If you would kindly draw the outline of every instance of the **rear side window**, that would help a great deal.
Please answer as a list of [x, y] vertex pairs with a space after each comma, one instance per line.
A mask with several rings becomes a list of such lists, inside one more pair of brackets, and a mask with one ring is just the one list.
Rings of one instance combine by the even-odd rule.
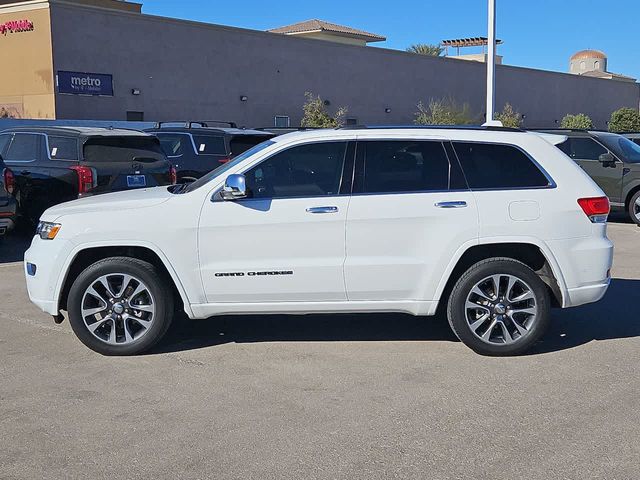
[[60, 160], [78, 160], [78, 155], [77, 140], [74, 138], [50, 136], [48, 138], [49, 154], [51, 159]]
[[8, 144], [10, 139], [11, 139], [11, 135], [7, 134], [2, 134], [4, 135], [0, 135], [0, 155], [3, 153], [5, 148]]
[[43, 137], [39, 135], [15, 133], [10, 143], [5, 157], [5, 161], [10, 162], [16, 162], [35, 161], [38, 157], [40, 143]]
[[383, 193], [445, 190], [449, 189], [449, 162], [444, 147], [441, 142], [427, 141], [367, 141], [358, 143], [359, 158], [364, 150], [364, 164], [357, 183], [363, 185], [357, 189], [365, 193]]
[[178, 157], [189, 151], [187, 149], [192, 149], [192, 145], [190, 136], [185, 134], [170, 134], [165, 133], [161, 134], [156, 134], [160, 141], [163, 152], [169, 157]]
[[499, 144], [469, 143], [462, 142], [454, 142], [453, 145], [460, 162], [470, 188], [475, 189], [524, 188], [545, 187], [550, 185], [549, 181], [535, 163], [523, 152], [514, 146]]
[[268, 139], [270, 137], [264, 136], [243, 135], [234, 137], [230, 140], [230, 144], [231, 156], [236, 156], [248, 150], [254, 146]]
[[276, 154], [262, 162], [245, 173], [247, 186], [253, 198], [317, 197], [331, 195], [335, 195], [339, 193], [347, 142], [326, 142], [296, 146]]
[[607, 149], [602, 146], [590, 138], [570, 138], [558, 146], [562, 151], [572, 159], [591, 160], [598, 160], [600, 155], [607, 153]]
[[118, 137], [94, 137], [87, 140], [84, 145], [84, 160], [89, 163], [126, 162], [131, 162], [136, 159], [141, 160], [145, 159], [158, 160], [164, 160], [165, 156], [160, 146], [158, 139], [154, 137], [148, 137], [128, 136]]
[[193, 135], [195, 146], [198, 154], [226, 155], [226, 149], [224, 139], [225, 138], [221, 136], [203, 135]]

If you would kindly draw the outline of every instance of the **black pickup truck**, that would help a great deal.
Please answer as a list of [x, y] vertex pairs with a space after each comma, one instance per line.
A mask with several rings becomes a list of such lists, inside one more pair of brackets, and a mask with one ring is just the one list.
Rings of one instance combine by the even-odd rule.
[[86, 127], [21, 127], [0, 131], [0, 154], [7, 166], [14, 171], [18, 213], [34, 225], [46, 209], [53, 205], [84, 196], [129, 189], [169, 185], [176, 182], [176, 172], [164, 154], [157, 137], [134, 130]]
[[[2, 237], [8, 232], [14, 228], [16, 216], [16, 201], [14, 197], [15, 189], [15, 178], [12, 170], [5, 165], [1, 156], [0, 159], [0, 237]], [[0, 150], [2, 150], [2, 145], [0, 142]]]

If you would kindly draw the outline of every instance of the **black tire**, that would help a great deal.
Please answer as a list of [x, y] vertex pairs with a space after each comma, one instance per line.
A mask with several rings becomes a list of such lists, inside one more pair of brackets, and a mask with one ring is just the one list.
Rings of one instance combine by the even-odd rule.
[[632, 196], [627, 207], [627, 212], [632, 222], [640, 227], [640, 208], [636, 207], [636, 203], [640, 198], [640, 189]]
[[[484, 260], [473, 265], [464, 273], [456, 283], [448, 300], [447, 309], [447, 314], [450, 326], [458, 338], [466, 345], [479, 354], [493, 356], [503, 356], [518, 355], [525, 352], [540, 339], [548, 327], [550, 320], [550, 299], [547, 286], [533, 270], [526, 265], [513, 259], [497, 257]], [[519, 335], [509, 316], [505, 315], [500, 316], [515, 334], [513, 343], [490, 343], [480, 338], [473, 331], [467, 318], [467, 310], [466, 303], [473, 287], [493, 275], [509, 275], [522, 281], [531, 289], [537, 310], [533, 323], [524, 335]], [[488, 330], [493, 318], [489, 317], [486, 323], [479, 328]], [[504, 286], [508, 280], [497, 281]], [[487, 309], [493, 315], [495, 310]], [[495, 325], [501, 329], [503, 325]], [[514, 309], [519, 306], [514, 303]], [[502, 334], [503, 339], [508, 335]]]
[[[99, 261], [89, 266], [77, 277], [70, 290], [68, 300], [68, 316], [72, 329], [81, 342], [94, 351], [104, 355], [115, 356], [135, 355], [146, 351], [158, 343], [169, 329], [173, 318], [174, 308], [173, 293], [164, 274], [151, 264], [134, 258], [126, 257], [111, 257]], [[105, 275], [120, 273], [129, 275], [144, 282], [152, 296], [155, 309], [150, 328], [139, 338], [134, 338], [132, 342], [121, 345], [110, 344], [97, 338], [91, 333], [82, 316], [82, 303], [85, 291], [101, 277]]]

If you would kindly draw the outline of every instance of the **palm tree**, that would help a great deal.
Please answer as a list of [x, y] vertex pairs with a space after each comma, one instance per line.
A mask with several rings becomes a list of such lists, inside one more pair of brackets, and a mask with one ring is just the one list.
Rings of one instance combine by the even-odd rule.
[[414, 44], [407, 48], [405, 51], [422, 55], [435, 56], [439, 56], [443, 53], [444, 49], [440, 45], [430, 44]]

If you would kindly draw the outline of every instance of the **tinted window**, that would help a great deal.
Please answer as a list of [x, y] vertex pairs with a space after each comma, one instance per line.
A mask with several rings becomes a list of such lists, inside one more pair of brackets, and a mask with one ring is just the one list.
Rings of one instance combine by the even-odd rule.
[[590, 138], [569, 138], [567, 141], [558, 146], [562, 151], [572, 159], [593, 160], [598, 160], [601, 154], [607, 153], [606, 149]]
[[3, 134], [5, 135], [0, 135], [0, 155], [2, 154], [9, 141], [11, 137], [11, 135], [7, 134]]
[[224, 137], [220, 136], [202, 135], [193, 135], [194, 142], [197, 150], [198, 154], [226, 155], [226, 150], [225, 146]]
[[635, 143], [635, 144], [640, 145], [640, 138], [635, 138], [631, 140]]
[[38, 157], [40, 142], [42, 138], [40, 135], [26, 134], [14, 134], [13, 138], [9, 146], [5, 159], [7, 162], [16, 161], [35, 161]]
[[474, 143], [454, 142], [454, 147], [470, 188], [474, 189], [499, 188], [523, 188], [548, 186], [549, 182], [545, 176], [527, 155], [517, 148], [510, 145]]
[[358, 143], [358, 149], [364, 148], [364, 166], [362, 174], [362, 192], [367, 193], [402, 192], [440, 190], [447, 190], [449, 186], [449, 164], [444, 147], [441, 142], [420, 141], [372, 141]]
[[74, 160], [78, 160], [77, 140], [73, 138], [65, 137], [48, 136], [48, 140], [49, 152], [51, 159]]
[[96, 137], [88, 139], [85, 143], [84, 148], [84, 160], [88, 162], [131, 162], [135, 159], [141, 160], [141, 159], [164, 160], [165, 156], [161, 149], [158, 139], [154, 137], [130, 136], [117, 137]]
[[626, 160], [629, 162], [636, 163], [640, 162], [640, 146], [627, 138], [621, 137], [618, 141], [619, 147], [622, 151]]
[[333, 195], [338, 194], [344, 161], [346, 146], [346, 142], [327, 142], [297, 146], [276, 154], [245, 173], [248, 188], [254, 198], [290, 197], [301, 196], [307, 197]]
[[230, 140], [230, 144], [231, 156], [236, 156], [246, 151], [256, 145], [270, 138], [266, 136], [259, 136], [243, 135], [235, 137]]
[[189, 149], [193, 149], [191, 139], [189, 135], [181, 134], [168, 134], [164, 133], [162, 134], [156, 134], [160, 141], [163, 152], [169, 157], [174, 157], [183, 155]]

